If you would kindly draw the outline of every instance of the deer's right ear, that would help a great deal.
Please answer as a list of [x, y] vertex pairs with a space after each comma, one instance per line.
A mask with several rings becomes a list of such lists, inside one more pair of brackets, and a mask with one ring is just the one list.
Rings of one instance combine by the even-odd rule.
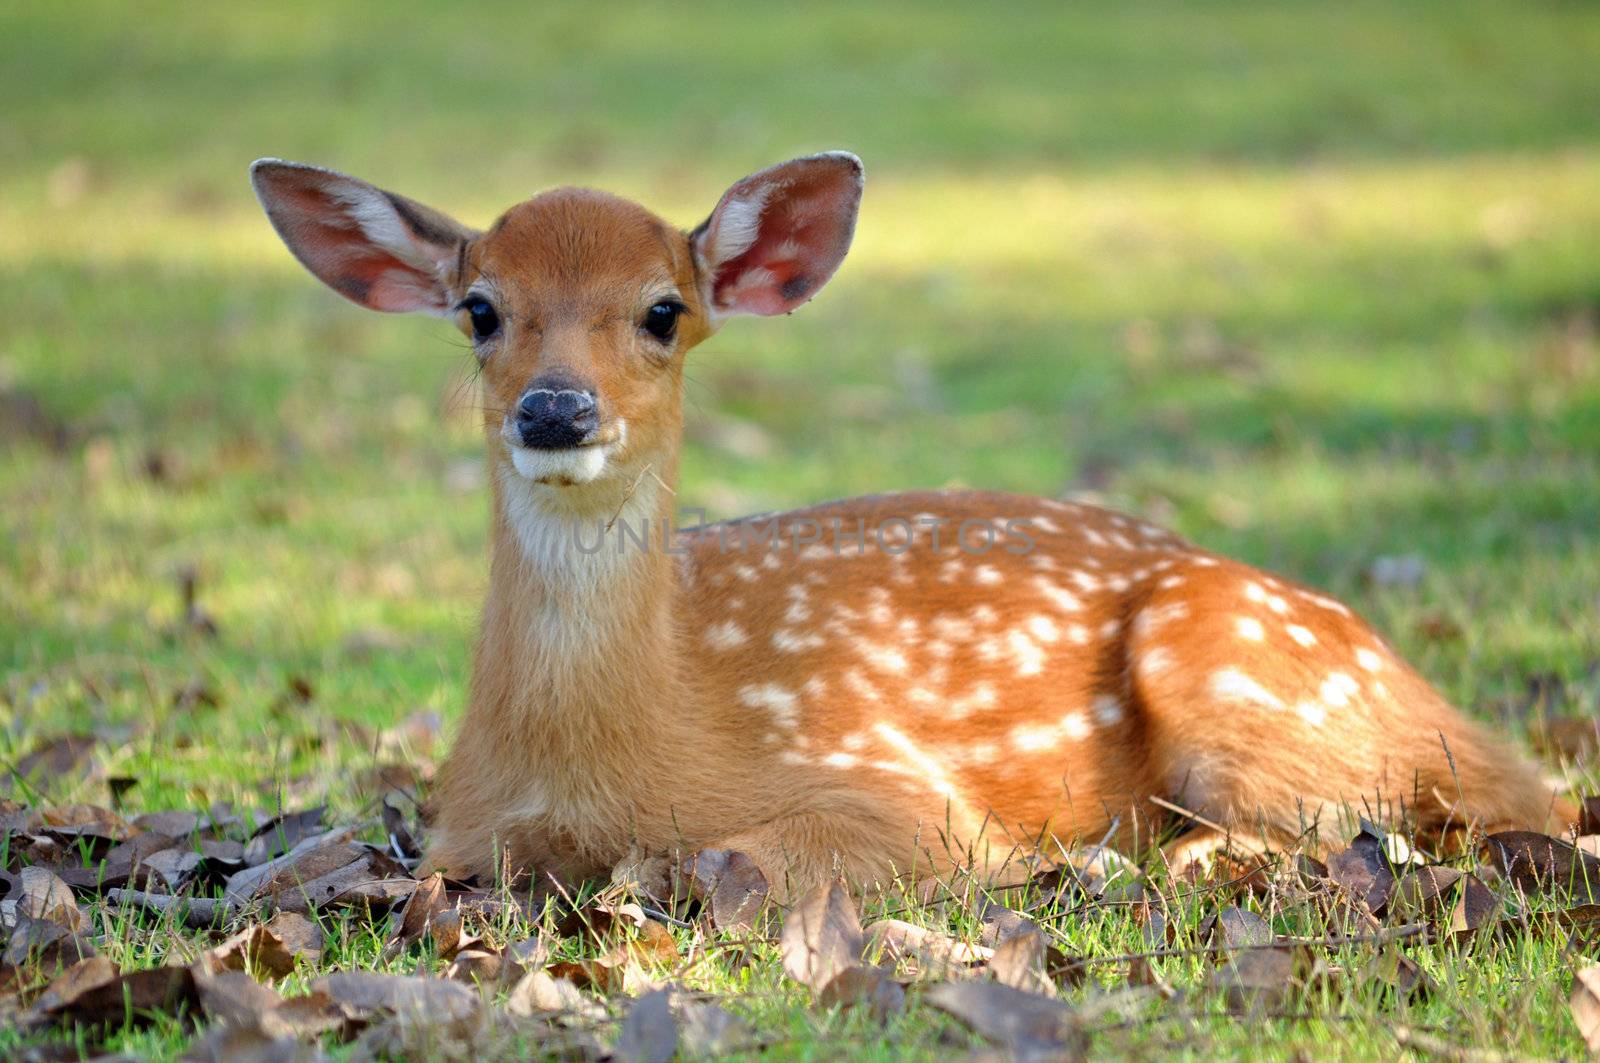
[[437, 211], [354, 178], [330, 170], [274, 159], [262, 159], [252, 164], [251, 177], [256, 194], [277, 233], [299, 261], [315, 276], [350, 300], [371, 309], [392, 312], [415, 311], [449, 317], [454, 308], [448, 282], [458, 266], [464, 245], [478, 234]]

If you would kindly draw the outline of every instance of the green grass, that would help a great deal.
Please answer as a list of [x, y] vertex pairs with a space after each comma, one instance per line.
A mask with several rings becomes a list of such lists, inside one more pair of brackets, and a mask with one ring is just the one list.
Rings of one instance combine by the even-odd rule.
[[[1050, 494], [1091, 488], [1204, 544], [1345, 595], [1458, 703], [1522, 732], [1528, 678], [1550, 672], [1572, 686], [1559, 711], [1593, 713], [1600, 642], [1600, 189], [1600, 12], [1585, 4], [1001, 5], [933, 15], [914, 5], [799, 5], [747, 15], [732, 7], [489, 5], [18, 5], [0, 40], [0, 390], [32, 396], [72, 434], [59, 452], [16, 424], [0, 425], [0, 754], [14, 760], [40, 736], [91, 727], [106, 732], [95, 776], [51, 781], [49, 800], [104, 802], [106, 776], [135, 777], [131, 808], [331, 800], [347, 813], [369, 800], [353, 781], [375, 760], [370, 734], [422, 709], [453, 719], [464, 701], [468, 649], [486, 578], [485, 517], [464, 347], [445, 324], [366, 316], [316, 286], [277, 244], [248, 191], [244, 167], [267, 153], [335, 165], [483, 224], [510, 202], [555, 182], [601, 184], [693, 225], [730, 181], [775, 159], [837, 145], [862, 154], [870, 177], [856, 249], [827, 294], [792, 319], [737, 321], [693, 356], [682, 500], [722, 516], [884, 488], [962, 484]], [[1582, 1051], [1563, 1006], [1569, 959], [1533, 937], [1419, 954], [1447, 989], [1406, 1019], [1466, 1044], [1569, 1057]], [[1393, 1056], [1394, 1007], [1333, 992], [1315, 1021], [1175, 1019], [1107, 1036], [1103, 1050], [1223, 1054]], [[944, 1055], [943, 1022], [919, 1008], [885, 1032], [808, 1010], [770, 962], [737, 973], [702, 967], [706, 987], [754, 989], [748, 1012], [783, 1057]], [[1137, 947], [1131, 922], [1098, 916], [1060, 924], [1065, 944], [1089, 954]], [[193, 565], [219, 638], [183, 634], [176, 573]], [[1412, 554], [1427, 561], [1420, 586], [1371, 587], [1362, 574], [1376, 557]], [[705, 426], [727, 416], [760, 426], [764, 454], [730, 453]], [[128, 963], [160, 962], [163, 935], [106, 927]], [[174, 1026], [117, 1042], [137, 1053], [179, 1054], [185, 1036]], [[177, 707], [174, 693], [200, 679], [219, 706]], [[377, 950], [357, 936], [326, 962], [364, 964]], [[308, 705], [283, 699], [296, 676], [315, 688]]]

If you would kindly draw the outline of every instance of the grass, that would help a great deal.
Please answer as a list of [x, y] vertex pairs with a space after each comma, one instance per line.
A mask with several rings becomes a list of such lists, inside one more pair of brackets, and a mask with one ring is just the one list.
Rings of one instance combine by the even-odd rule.
[[[316, 287], [278, 246], [247, 191], [245, 165], [265, 153], [336, 165], [483, 224], [508, 203], [559, 181], [608, 186], [693, 225], [738, 175], [804, 150], [848, 146], [865, 157], [870, 179], [856, 250], [826, 295], [791, 319], [735, 322], [694, 356], [682, 499], [718, 517], [882, 488], [964, 484], [1049, 494], [1088, 489], [1217, 549], [1327, 588], [1349, 599], [1459, 704], [1525, 733], [1530, 680], [1563, 693], [1541, 711], [1594, 713], [1600, 621], [1600, 138], [1593, 124], [1600, 14], [1585, 4], [1019, 5], [936, 14], [906, 5], [807, 5], [745, 16], [720, 7], [485, 5], [454, 13], [431, 5], [31, 5], [8, 13], [0, 61], [0, 391], [32, 397], [71, 437], [54, 448], [8, 407], [0, 432], [0, 750], [12, 761], [42, 736], [92, 727], [106, 734], [95, 775], [52, 780], [48, 800], [104, 802], [106, 777], [134, 777], [133, 809], [330, 800], [354, 814], [377, 732], [421, 710], [453, 720], [464, 699], [468, 647], [485, 582], [486, 510], [460, 340], [443, 324], [367, 317]], [[1557, 1057], [1582, 1051], [1563, 1006], [1570, 959], [1535, 937], [1417, 952], [1446, 990], [1402, 1017], [1463, 1043]], [[1171, 1020], [1103, 1042], [1110, 1051], [1390, 1057], [1395, 1006], [1333, 991], [1310, 1021]], [[751, 1016], [788, 1057], [943, 1055], [945, 1022], [918, 1008], [886, 1030], [810, 1010], [768, 961], [738, 972], [701, 967], [707, 988], [751, 990]], [[1091, 955], [1137, 948], [1137, 926], [1099, 915], [1060, 923], [1063, 944]], [[178, 936], [107, 925], [118, 962], [156, 964]], [[175, 580], [192, 566], [219, 638], [185, 633]], [[1409, 555], [1426, 562], [1419, 584], [1387, 587], [1363, 579], [1374, 559]], [[112, 1042], [137, 1054], [178, 1055], [186, 1034], [169, 1025]], [[368, 964], [377, 948], [353, 928], [326, 965]], [[219, 704], [185, 706], [174, 695], [198, 681]], [[1195, 963], [1173, 960], [1164, 976], [1190, 985]], [[295, 677], [315, 691], [309, 703], [284, 698]], [[728, 446], [731, 422], [755, 443]]]

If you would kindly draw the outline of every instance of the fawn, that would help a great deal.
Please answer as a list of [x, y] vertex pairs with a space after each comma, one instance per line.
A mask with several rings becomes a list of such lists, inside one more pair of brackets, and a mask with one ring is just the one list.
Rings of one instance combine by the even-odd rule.
[[835, 501], [792, 512], [669, 532], [681, 440], [684, 356], [733, 314], [786, 314], [810, 299], [835, 272], [852, 241], [864, 175], [855, 156], [837, 151], [788, 161], [734, 183], [699, 227], [682, 232], [636, 204], [596, 190], [556, 188], [513, 207], [481, 233], [417, 203], [330, 170], [264, 158], [252, 167], [253, 186], [276, 231], [308, 271], [360, 306], [449, 316], [469, 336], [481, 369], [493, 509], [493, 556], [467, 711], [437, 787], [428, 865], [460, 876], [526, 869], [568, 877], [602, 873], [633, 853], [686, 855], [712, 848], [747, 852], [781, 892], [841, 871], [869, 886], [910, 869], [992, 868], [1018, 851], [1116, 836], [1176, 817], [1191, 828], [1168, 845], [1190, 855], [1234, 837], [1287, 846], [1345, 814], [1406, 815], [1417, 826], [1541, 827], [1576, 815], [1528, 763], [1455, 711], [1346, 606], [1312, 589], [1212, 554], [1144, 521], [1074, 502], [970, 491], [911, 492]]

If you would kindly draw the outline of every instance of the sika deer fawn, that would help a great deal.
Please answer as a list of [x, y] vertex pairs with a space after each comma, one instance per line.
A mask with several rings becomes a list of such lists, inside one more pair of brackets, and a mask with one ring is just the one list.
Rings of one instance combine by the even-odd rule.
[[482, 233], [409, 200], [332, 171], [268, 159], [254, 164], [253, 185], [275, 228], [303, 265], [346, 298], [377, 311], [422, 311], [454, 319], [470, 338], [481, 366], [494, 519], [491, 573], [467, 711], [438, 788], [430, 864], [457, 874], [529, 869], [571, 877], [603, 872], [628, 854], [745, 850], [775, 884], [805, 885], [838, 869], [868, 885], [909, 869], [993, 868], [1019, 850], [1161, 825], [1176, 805], [1202, 826], [1173, 842], [1187, 852], [1219, 843], [1218, 832], [1283, 845], [1351, 810], [1421, 825], [1542, 826], [1574, 815], [1525, 761], [1457, 713], [1348, 608], [1314, 590], [1209, 553], [1145, 522], [1086, 505], [992, 493], [952, 491], [878, 495], [668, 534], [681, 440], [684, 357], [733, 314], [786, 314], [810, 299], [835, 272], [851, 243], [864, 176], [855, 156], [832, 152], [787, 162], [733, 184], [703, 224], [684, 233], [638, 205], [595, 190], [554, 189], [513, 207]]

